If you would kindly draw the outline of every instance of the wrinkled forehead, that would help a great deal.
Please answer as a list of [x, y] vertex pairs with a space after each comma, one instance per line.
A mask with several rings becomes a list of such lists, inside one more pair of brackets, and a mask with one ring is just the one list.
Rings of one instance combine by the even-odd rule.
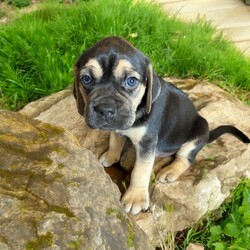
[[138, 50], [125, 40], [121, 39], [114, 38], [112, 39], [104, 39], [97, 43], [85, 52], [79, 59], [76, 65], [79, 70], [79, 75], [88, 74], [92, 74], [96, 78], [100, 78], [105, 75], [111, 76], [111, 74], [116, 78], [121, 78], [128, 74], [138, 78], [139, 79], [144, 75], [148, 64], [148, 60], [145, 55]]

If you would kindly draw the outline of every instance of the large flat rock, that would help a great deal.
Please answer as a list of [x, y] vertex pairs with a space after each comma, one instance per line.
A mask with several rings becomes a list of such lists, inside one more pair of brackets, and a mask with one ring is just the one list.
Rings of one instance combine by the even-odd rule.
[[30, 249], [122, 249], [153, 249], [149, 243], [147, 236], [125, 212], [119, 201], [120, 193], [116, 185], [114, 184], [90, 151], [81, 147], [74, 135], [62, 128], [25, 117], [17, 113], [5, 111], [0, 111], [0, 235], [0, 250], [13, 249], [17, 250]]
[[[172, 231], [182, 230], [190, 226], [208, 212], [219, 207], [224, 200], [229, 196], [230, 190], [236, 186], [242, 178], [249, 177], [250, 171], [250, 146], [242, 143], [234, 137], [230, 135], [224, 135], [216, 141], [204, 147], [198, 155], [195, 165], [183, 174], [177, 182], [166, 184], [157, 184], [153, 182], [150, 187], [151, 199], [150, 212], [138, 214], [135, 218], [138, 224], [147, 234], [153, 244], [158, 246], [160, 241], [164, 240], [167, 234]], [[87, 127], [83, 119], [78, 113], [76, 107], [74, 98], [69, 89], [56, 94], [63, 97], [55, 100], [55, 95], [39, 101], [30, 104], [23, 109], [21, 113], [36, 119], [61, 126], [73, 133], [77, 138], [82, 146], [93, 152], [96, 157], [97, 157], [108, 148], [108, 133], [96, 130], [92, 130]], [[220, 88], [210, 83], [191, 80], [185, 80], [171, 79], [176, 85], [184, 90], [193, 101], [202, 116], [204, 116], [209, 122], [211, 129], [220, 125], [229, 124], [236, 126], [250, 136], [250, 108], [227, 93]], [[134, 151], [131, 146], [127, 146], [120, 161], [124, 169], [131, 170], [134, 160]], [[169, 159], [165, 158], [158, 158], [155, 163], [155, 171], [161, 167], [166, 165]]]

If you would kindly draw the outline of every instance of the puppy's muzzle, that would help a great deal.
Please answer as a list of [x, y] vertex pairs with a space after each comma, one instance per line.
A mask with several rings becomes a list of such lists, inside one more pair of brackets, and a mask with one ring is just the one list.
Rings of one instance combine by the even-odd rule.
[[89, 127], [94, 128], [105, 130], [114, 130], [118, 129], [122, 130], [127, 129], [131, 126], [134, 121], [131, 117], [133, 117], [132, 112], [130, 105], [126, 99], [116, 98], [112, 96], [104, 96], [106, 97], [100, 96], [93, 96], [88, 102], [85, 116], [85, 120]]
[[116, 116], [117, 112], [117, 107], [115, 105], [109, 104], [98, 104], [93, 107], [94, 112], [96, 112], [100, 118], [108, 122], [110, 121]]

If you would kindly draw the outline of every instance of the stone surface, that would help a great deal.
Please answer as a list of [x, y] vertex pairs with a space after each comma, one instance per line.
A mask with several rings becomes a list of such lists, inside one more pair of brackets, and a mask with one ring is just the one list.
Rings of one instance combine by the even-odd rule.
[[[236, 186], [240, 179], [250, 174], [250, 146], [244, 144], [232, 136], [228, 135], [224, 135], [216, 141], [204, 147], [197, 156], [197, 160], [194, 166], [184, 173], [177, 182], [166, 184], [151, 184], [150, 188], [151, 198], [150, 210], [146, 213], [142, 213], [134, 217], [138, 224], [148, 235], [151, 241], [155, 245], [159, 245], [159, 242], [164, 241], [166, 235], [171, 231], [182, 230], [190, 226], [208, 212], [217, 208], [229, 195], [232, 188]], [[250, 108], [234, 98], [230, 95], [218, 87], [207, 82], [201, 82], [193, 80], [185, 80], [171, 79], [176, 85], [184, 90], [194, 102], [201, 115], [207, 119], [210, 125], [211, 129], [222, 124], [230, 124], [236, 126], [250, 136]], [[49, 108], [42, 109], [38, 101], [25, 107], [21, 112], [34, 118], [64, 127], [73, 133], [77, 138], [82, 146], [92, 151], [97, 157], [108, 148], [108, 133], [89, 129], [82, 118], [77, 112], [74, 98], [67, 89], [67, 94], [65, 98], [61, 99]], [[128, 141], [128, 145], [122, 155], [121, 164], [125, 169], [130, 170], [133, 165], [134, 159], [134, 149], [130, 146]], [[169, 158], [157, 158], [155, 164], [155, 173], [169, 162]], [[30, 106], [35, 107], [37, 104], [40, 108], [40, 113], [35, 115], [29, 112]]]
[[205, 249], [203, 245], [199, 244], [191, 243], [187, 246], [187, 249], [185, 250], [204, 250]]
[[81, 147], [77, 139], [63, 128], [58, 127], [25, 117], [17, 113], [5, 111], [0, 111], [0, 234], [0, 250], [11, 249], [19, 250], [28, 249], [128, 249], [153, 249], [149, 243], [147, 236], [125, 212], [119, 202], [120, 196], [119, 190], [104, 171], [102, 166], [96, 161], [96, 157], [88, 150]]
[[237, 0], [204, 0], [200, 1], [194, 0], [156, 0], [156, 2], [160, 4], [166, 10], [168, 14], [171, 13], [175, 15], [182, 20], [189, 21], [194, 21], [201, 17], [212, 23], [216, 28], [223, 32], [225, 36], [234, 42], [234, 43], [245, 55], [250, 56], [250, 25], [249, 6], [246, 6], [246, 4], [250, 4], [250, 0], [245, 0], [241, 1]]

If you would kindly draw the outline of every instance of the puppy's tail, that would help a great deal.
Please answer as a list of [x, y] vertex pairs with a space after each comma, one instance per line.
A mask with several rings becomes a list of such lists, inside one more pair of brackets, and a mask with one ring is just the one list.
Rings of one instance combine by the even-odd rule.
[[210, 130], [208, 142], [209, 143], [215, 140], [222, 135], [226, 133], [227, 133], [231, 134], [237, 138], [241, 141], [245, 143], [250, 143], [250, 140], [245, 134], [235, 127], [230, 125], [222, 125], [224, 126], [220, 126], [211, 131]]

